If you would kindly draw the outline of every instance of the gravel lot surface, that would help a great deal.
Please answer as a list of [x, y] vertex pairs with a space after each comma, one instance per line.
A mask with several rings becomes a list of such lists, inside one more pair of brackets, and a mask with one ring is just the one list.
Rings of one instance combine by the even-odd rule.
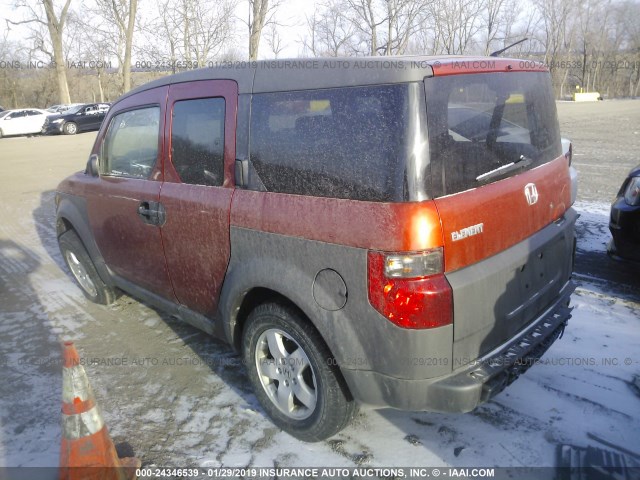
[[[590, 245], [588, 249], [579, 247], [576, 262], [576, 271], [583, 279], [604, 280], [617, 286], [617, 290], [640, 296], [640, 289], [637, 269], [623, 264], [616, 264], [606, 256], [606, 244], [609, 240], [608, 229], [609, 206], [619, 190], [623, 180], [631, 169], [640, 163], [640, 100], [613, 100], [591, 103], [560, 102], [557, 104], [562, 136], [571, 140], [574, 146], [573, 164], [579, 172], [578, 202], [579, 210], [583, 215], [577, 225], [578, 238], [587, 236], [587, 231], [594, 233], [602, 233], [605, 245]], [[612, 285], [608, 285], [603, 288], [610, 289]]]

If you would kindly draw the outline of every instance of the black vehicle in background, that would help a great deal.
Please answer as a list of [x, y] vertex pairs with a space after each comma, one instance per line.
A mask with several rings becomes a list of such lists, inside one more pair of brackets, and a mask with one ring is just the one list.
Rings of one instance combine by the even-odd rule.
[[85, 131], [95, 130], [99, 129], [106, 114], [109, 109], [110, 105], [105, 103], [96, 103], [92, 104], [83, 104], [73, 107], [62, 114], [49, 116], [45, 122], [42, 129], [42, 134], [60, 134], [62, 133], [70, 135]]
[[609, 244], [608, 251], [613, 258], [619, 259], [623, 259], [640, 262], [640, 164], [633, 169], [629, 173], [622, 185], [611, 207], [610, 223], [609, 227], [612, 234], [612, 239]]

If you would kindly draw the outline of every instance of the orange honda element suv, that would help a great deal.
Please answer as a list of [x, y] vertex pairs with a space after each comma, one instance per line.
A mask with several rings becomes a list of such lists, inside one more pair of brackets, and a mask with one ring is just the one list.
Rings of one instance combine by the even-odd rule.
[[57, 190], [57, 232], [63, 257], [86, 296], [97, 303], [111, 303], [121, 289], [229, 342], [243, 358], [256, 396], [275, 424], [300, 439], [317, 442], [345, 428], [360, 405], [419, 411], [467, 412], [496, 395], [535, 362], [562, 333], [571, 314], [575, 211], [571, 207], [575, 194], [569, 151], [563, 152], [549, 72], [541, 66], [512, 59], [444, 57], [387, 57], [266, 61], [179, 73], [138, 87], [114, 103], [102, 124], [85, 171], [66, 178]]

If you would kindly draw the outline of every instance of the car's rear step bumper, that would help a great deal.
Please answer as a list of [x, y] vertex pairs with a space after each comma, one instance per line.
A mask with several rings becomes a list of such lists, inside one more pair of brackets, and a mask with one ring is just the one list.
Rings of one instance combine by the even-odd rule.
[[342, 371], [354, 397], [365, 405], [396, 408], [404, 410], [465, 413], [470, 411], [499, 393], [529, 368], [535, 364], [557, 338], [561, 336], [568, 321], [571, 317], [570, 297], [575, 289], [573, 282], [569, 281], [563, 287], [555, 301], [539, 316], [515, 336], [486, 355], [443, 377], [421, 380], [412, 380], [396, 378], [369, 371], [343, 369]]

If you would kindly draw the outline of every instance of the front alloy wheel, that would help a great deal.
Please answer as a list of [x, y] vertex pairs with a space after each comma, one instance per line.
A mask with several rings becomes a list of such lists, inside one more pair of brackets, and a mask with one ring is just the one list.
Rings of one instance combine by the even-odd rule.
[[73, 277], [79, 284], [84, 295], [93, 302], [106, 305], [114, 302], [117, 297], [117, 292], [113, 287], [106, 285], [98, 273], [92, 260], [82, 242], [74, 230], [68, 230], [61, 235], [58, 239], [60, 249], [63, 257]]
[[95, 285], [82, 264], [78, 259], [75, 253], [71, 251], [65, 251], [65, 257], [66, 261], [74, 277], [84, 291], [91, 297], [97, 297], [97, 290]]

